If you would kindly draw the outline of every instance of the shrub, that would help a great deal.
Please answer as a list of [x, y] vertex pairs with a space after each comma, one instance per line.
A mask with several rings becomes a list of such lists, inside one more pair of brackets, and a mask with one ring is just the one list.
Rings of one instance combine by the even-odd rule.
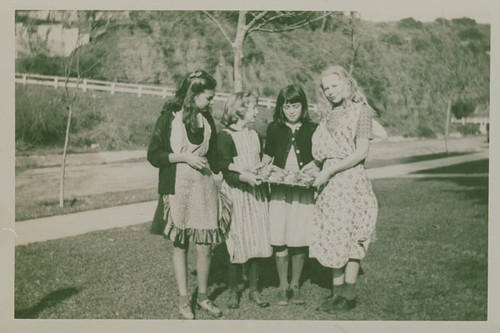
[[44, 75], [64, 75], [64, 68], [65, 62], [63, 57], [50, 57], [44, 54], [40, 53], [33, 57], [21, 58], [16, 60], [15, 63], [16, 72], [27, 73], [39, 74]]
[[435, 138], [436, 136], [433, 130], [426, 125], [420, 124], [419, 124], [417, 128], [417, 136], [423, 138]]
[[398, 22], [398, 26], [399, 28], [416, 29], [420, 29], [423, 27], [423, 23], [414, 19], [411, 17], [402, 19]]
[[458, 100], [452, 106], [451, 110], [456, 119], [461, 119], [467, 117], [473, 113], [475, 108], [475, 105], [471, 102], [470, 101]]
[[463, 135], [476, 135], [480, 133], [479, 130], [479, 124], [465, 123], [467, 124], [457, 124], [457, 131]]
[[387, 33], [383, 35], [380, 37], [381, 41], [392, 45], [396, 45], [399, 46], [404, 44], [405, 43], [402, 37], [401, 38], [398, 34], [392, 33]]
[[472, 27], [471, 28], [461, 31], [458, 35], [460, 39], [465, 40], [476, 40], [481, 39], [485, 36], [477, 29], [478, 28]]

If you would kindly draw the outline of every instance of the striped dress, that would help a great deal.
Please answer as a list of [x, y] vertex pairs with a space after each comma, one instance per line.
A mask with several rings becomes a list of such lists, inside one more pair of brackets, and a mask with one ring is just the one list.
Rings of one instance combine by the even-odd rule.
[[[245, 183], [240, 182], [237, 186], [231, 186], [224, 180], [220, 190], [232, 200], [233, 207], [231, 223], [226, 243], [231, 263], [243, 263], [252, 258], [259, 257], [270, 257], [272, 254], [272, 249], [270, 245], [270, 232], [269, 227], [268, 204], [266, 193], [266, 188], [262, 186], [253, 187]], [[260, 160], [260, 143], [257, 133], [252, 130], [244, 129], [240, 131], [232, 131], [226, 130], [230, 135], [234, 143], [238, 155], [233, 157], [233, 163], [240, 167], [254, 167]]]

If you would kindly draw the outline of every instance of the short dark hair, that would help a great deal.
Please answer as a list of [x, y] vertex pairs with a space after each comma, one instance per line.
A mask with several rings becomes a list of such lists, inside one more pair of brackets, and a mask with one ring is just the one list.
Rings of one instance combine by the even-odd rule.
[[301, 122], [305, 122], [310, 121], [307, 98], [303, 89], [297, 84], [291, 84], [280, 90], [277, 99], [274, 113], [273, 120], [277, 122], [284, 123], [286, 122], [286, 117], [283, 112], [283, 104], [300, 103], [301, 105], [301, 114], [299, 120]]

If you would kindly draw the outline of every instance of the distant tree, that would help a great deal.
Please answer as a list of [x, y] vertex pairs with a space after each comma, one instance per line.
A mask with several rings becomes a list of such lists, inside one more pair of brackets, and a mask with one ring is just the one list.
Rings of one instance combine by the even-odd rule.
[[453, 103], [452, 108], [451, 106], [451, 111], [455, 117], [455, 118], [460, 119], [465, 118], [473, 114], [475, 109], [475, 105], [470, 101], [467, 101], [460, 99]]
[[408, 18], [401, 19], [398, 23], [398, 28], [415, 29], [419, 29], [423, 28], [423, 23], [414, 19], [415, 18], [410, 17]]
[[[471, 99], [475, 96], [487, 95], [489, 90], [489, 62], [481, 61], [480, 55], [473, 52], [467, 46], [461, 45], [457, 35], [446, 30], [443, 26], [437, 24], [427, 31], [431, 36], [431, 43], [432, 47], [429, 50], [431, 56], [435, 59], [432, 63], [428, 64], [429, 83], [433, 88], [433, 94], [446, 104], [445, 128], [444, 139], [446, 152], [448, 147], [449, 123], [453, 105], [460, 99], [466, 100]], [[475, 24], [475, 20], [465, 19], [458, 21], [454, 21], [455, 24]]]
[[[75, 44], [75, 48], [71, 54], [67, 59], [65, 66], [64, 94], [62, 98], [64, 107], [68, 113], [62, 159], [60, 180], [59, 203], [60, 208], [64, 206], [65, 175], [66, 167], [66, 160], [68, 144], [69, 144], [71, 123], [74, 110], [74, 105], [79, 92], [79, 86], [86, 73], [90, 71], [102, 61], [103, 55], [92, 64], [86, 62], [86, 66], [82, 68], [81, 60], [82, 40], [82, 34], [80, 29]], [[75, 88], [70, 90], [70, 77], [73, 77], [76, 76], [76, 80], [74, 82]], [[92, 15], [86, 15], [87, 20], [92, 17]], [[92, 45], [91, 44], [86, 46], [91, 49]]]

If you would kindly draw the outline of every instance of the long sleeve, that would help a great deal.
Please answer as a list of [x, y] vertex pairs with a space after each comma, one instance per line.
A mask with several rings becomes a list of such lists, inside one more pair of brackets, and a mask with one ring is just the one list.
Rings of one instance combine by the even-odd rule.
[[216, 164], [217, 169], [222, 172], [224, 180], [230, 185], [233, 186], [237, 185], [240, 182], [238, 173], [233, 171], [229, 171], [228, 168], [231, 163], [233, 163], [233, 159], [236, 155], [236, 150], [233, 139], [229, 133], [222, 131], [219, 135], [217, 142], [217, 150], [218, 160]]
[[150, 141], [147, 152], [147, 158], [150, 163], [156, 168], [167, 167], [171, 165], [169, 158], [170, 152], [168, 152], [167, 144], [164, 142], [164, 138], [169, 136], [166, 132], [167, 122], [167, 115], [163, 115], [158, 118], [155, 124], [153, 132]]
[[275, 150], [274, 143], [275, 145], [275, 140], [273, 139], [274, 129], [275, 128], [274, 123], [272, 123], [267, 127], [266, 136], [266, 141], [264, 149], [264, 153], [267, 155], [271, 157], [275, 157]]
[[218, 153], [217, 145], [218, 137], [217, 131], [214, 120], [212, 115], [208, 112], [202, 114], [207, 120], [211, 128], [211, 135], [209, 141], [209, 148], [206, 156], [211, 170], [215, 173], [217, 173], [221, 170], [217, 168], [217, 161], [219, 160]]

